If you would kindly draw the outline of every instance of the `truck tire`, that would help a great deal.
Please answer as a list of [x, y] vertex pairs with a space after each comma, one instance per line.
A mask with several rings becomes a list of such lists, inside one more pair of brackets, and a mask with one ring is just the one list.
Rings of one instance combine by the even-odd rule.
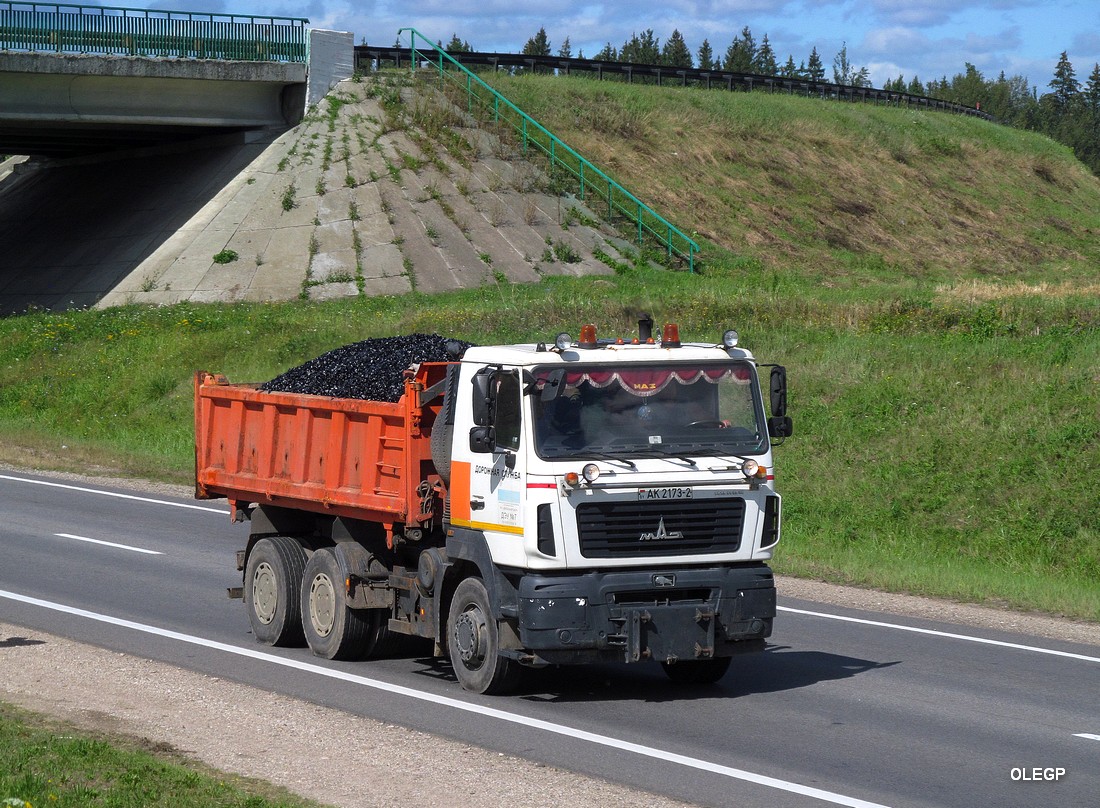
[[253, 633], [257, 641], [273, 646], [288, 646], [301, 645], [303, 641], [299, 596], [302, 576], [306, 560], [305, 551], [295, 539], [285, 536], [275, 536], [258, 540], [249, 555], [244, 577], [244, 599]]
[[327, 547], [315, 551], [306, 564], [301, 582], [301, 620], [307, 644], [315, 655], [334, 660], [362, 659], [371, 649], [378, 633], [379, 620], [372, 620], [369, 611], [349, 609], [344, 599], [345, 577], [333, 551]]
[[460, 582], [454, 593], [447, 622], [447, 646], [456, 677], [464, 689], [477, 693], [494, 695], [506, 693], [514, 688], [520, 675], [518, 663], [499, 654], [499, 635], [497, 622], [491, 611], [487, 590], [479, 578], [467, 578]]
[[674, 663], [661, 663], [664, 670], [669, 679], [678, 684], [712, 684], [721, 679], [727, 672], [731, 663], [732, 657], [721, 657], [709, 659], [678, 661]]

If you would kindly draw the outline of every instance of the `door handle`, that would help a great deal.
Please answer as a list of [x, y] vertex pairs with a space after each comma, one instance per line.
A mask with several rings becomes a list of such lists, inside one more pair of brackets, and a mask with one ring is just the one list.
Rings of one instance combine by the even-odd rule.
[[471, 510], [477, 510], [484, 509], [485, 505], [484, 497], [479, 496], [475, 496], [470, 500], [470, 504]]

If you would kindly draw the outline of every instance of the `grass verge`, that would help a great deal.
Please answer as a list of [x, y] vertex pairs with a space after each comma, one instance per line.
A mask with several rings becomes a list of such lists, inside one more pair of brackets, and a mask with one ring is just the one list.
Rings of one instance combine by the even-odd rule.
[[169, 748], [131, 739], [95, 735], [0, 702], [0, 805], [16, 808], [86, 808], [93, 805], [127, 808], [310, 808], [318, 805], [267, 784], [226, 775], [199, 765]]
[[0, 321], [0, 460], [28, 465], [110, 470], [186, 484], [193, 468], [192, 377], [196, 369], [223, 372], [233, 381], [263, 381], [332, 348], [369, 337], [432, 332], [485, 344], [544, 340], [592, 321], [604, 336], [631, 335], [640, 312], [680, 324], [684, 339], [716, 340], [725, 327], [736, 327], [760, 360], [787, 364], [796, 434], [777, 450], [777, 481], [785, 500], [784, 535], [774, 562], [777, 570], [826, 580], [1100, 620], [1100, 506], [1092, 483], [1100, 469], [1100, 304], [1089, 294], [1023, 294], [1018, 286], [969, 298], [945, 293], [935, 285], [838, 291], [767, 272], [745, 272], [735, 264], [699, 275], [623, 267], [611, 278], [548, 278], [538, 285], [504, 285], [444, 294], [276, 304], [198, 305], [29, 314]]

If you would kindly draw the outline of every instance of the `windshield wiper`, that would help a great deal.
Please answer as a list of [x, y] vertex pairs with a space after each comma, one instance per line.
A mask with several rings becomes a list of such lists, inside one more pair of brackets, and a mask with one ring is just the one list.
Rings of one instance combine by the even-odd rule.
[[624, 457], [602, 452], [591, 451], [583, 449], [576, 450], [575, 456], [586, 457], [590, 457], [611, 462], [616, 462], [621, 463], [632, 469], [636, 469], [636, 464]]
[[696, 461], [679, 450], [663, 450], [659, 444], [655, 444], [651, 449], [654, 453], [660, 456], [674, 458], [682, 461], [693, 467], [698, 465]]

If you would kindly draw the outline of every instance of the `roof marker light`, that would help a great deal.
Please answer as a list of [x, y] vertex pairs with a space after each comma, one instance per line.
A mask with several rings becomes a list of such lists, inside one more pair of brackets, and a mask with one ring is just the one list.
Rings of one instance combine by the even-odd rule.
[[668, 348], [677, 348], [681, 347], [678, 325], [674, 323], [666, 323], [663, 329], [662, 346]]
[[597, 347], [596, 332], [596, 326], [593, 324], [586, 324], [581, 328], [580, 337], [578, 343], [578, 347], [582, 348], [591, 349]]

